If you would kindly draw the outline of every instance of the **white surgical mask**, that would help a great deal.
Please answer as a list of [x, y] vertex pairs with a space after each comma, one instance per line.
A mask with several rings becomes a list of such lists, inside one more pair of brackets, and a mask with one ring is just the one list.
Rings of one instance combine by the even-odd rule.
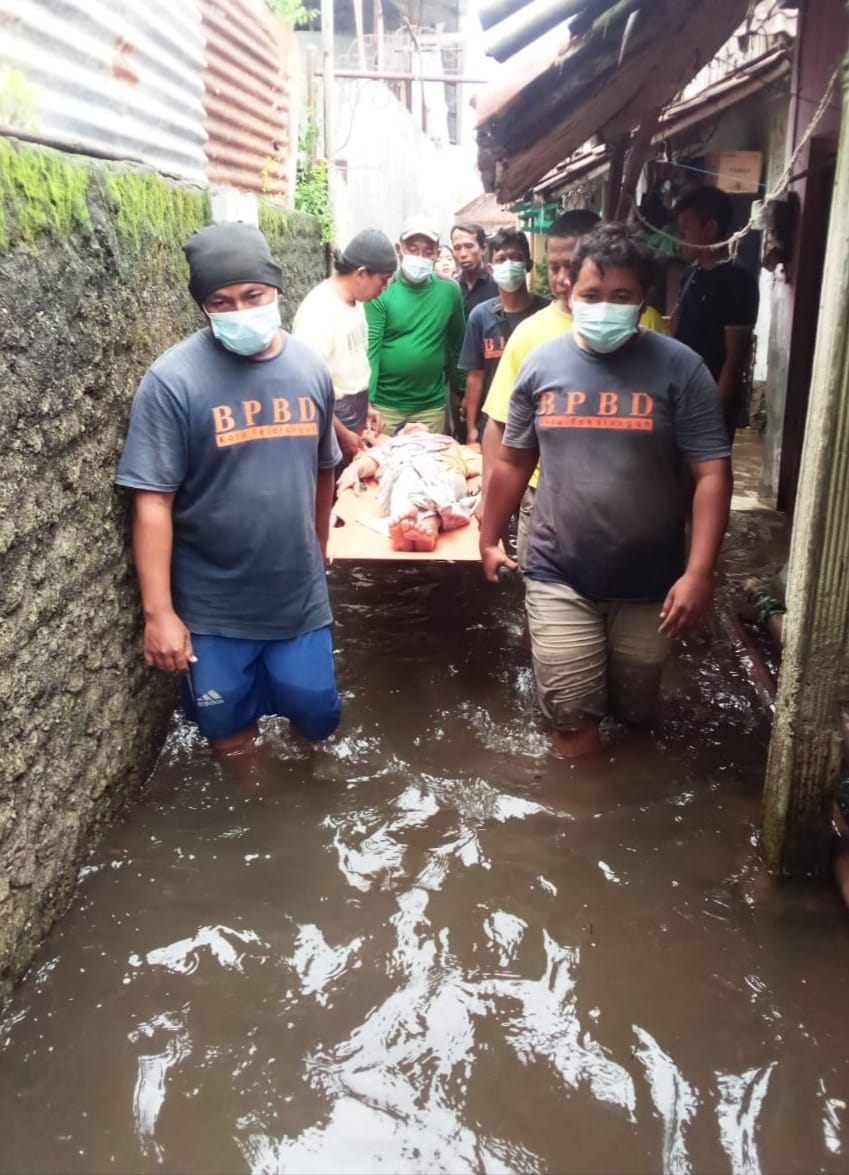
[[434, 263], [432, 259], [405, 253], [401, 256], [400, 267], [403, 274], [411, 283], [419, 284], [425, 281], [433, 272]]
[[591, 350], [603, 354], [611, 353], [623, 346], [637, 331], [641, 309], [639, 305], [611, 303], [604, 302], [592, 303], [582, 302], [572, 299], [572, 313], [574, 330], [578, 332]]
[[280, 310], [277, 297], [272, 302], [243, 310], [223, 313], [209, 313], [209, 319], [213, 334], [227, 350], [244, 357], [249, 357], [263, 352], [270, 346], [275, 333], [281, 326]]
[[526, 285], [527, 267], [525, 262], [512, 259], [509, 259], [493, 265], [492, 270], [493, 279], [500, 288], [508, 292], [517, 292], [522, 286]]

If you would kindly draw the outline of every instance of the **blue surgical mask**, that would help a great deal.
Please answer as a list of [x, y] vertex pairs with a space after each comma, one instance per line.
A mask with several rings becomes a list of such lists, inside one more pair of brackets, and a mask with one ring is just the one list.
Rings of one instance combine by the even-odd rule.
[[419, 284], [425, 281], [433, 272], [434, 263], [432, 259], [405, 253], [401, 256], [400, 267], [403, 274], [408, 281], [415, 284]]
[[224, 313], [212, 313], [208, 315], [213, 334], [227, 350], [244, 357], [249, 357], [263, 352], [270, 346], [275, 333], [282, 326], [278, 301], [275, 297], [273, 302], [243, 310]]
[[581, 302], [573, 299], [571, 306], [574, 328], [592, 351], [605, 354], [615, 351], [622, 347], [637, 332], [641, 309], [640, 305], [611, 303], [605, 302], [591, 303]]
[[526, 262], [509, 259], [493, 265], [492, 270], [493, 279], [500, 288], [508, 292], [517, 292], [522, 286], [526, 285], [527, 271]]

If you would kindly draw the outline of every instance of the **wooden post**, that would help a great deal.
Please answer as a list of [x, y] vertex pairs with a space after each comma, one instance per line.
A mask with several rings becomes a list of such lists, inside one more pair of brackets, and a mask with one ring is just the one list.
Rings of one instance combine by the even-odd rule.
[[363, 71], [366, 69], [366, 55], [364, 31], [364, 22], [362, 0], [352, 0], [354, 15], [358, 54], [358, 61], [359, 69]]
[[385, 61], [384, 54], [384, 39], [385, 35], [384, 22], [384, 13], [382, 0], [374, 0], [373, 10], [374, 32], [376, 44], [376, 68], [378, 73], [383, 73]]
[[623, 135], [612, 144], [604, 219], [612, 221], [618, 207], [622, 184], [626, 153], [628, 148], [629, 136]]
[[762, 855], [770, 869], [797, 876], [822, 875], [828, 864], [831, 807], [840, 766], [840, 684], [849, 626], [849, 90], [844, 62], [843, 108], [833, 201], [828, 230], [819, 319], [796, 507], [794, 515], [783, 638], [783, 658], [767, 767], [763, 817]]
[[660, 110], [654, 109], [644, 114], [630, 145], [615, 213], [615, 220], [624, 221], [628, 219], [634, 206], [636, 190], [643, 167], [659, 122]]
[[334, 124], [335, 110], [335, 29], [333, 0], [321, 0], [321, 39], [322, 45], [324, 152], [327, 163], [328, 193], [331, 209], [335, 209], [335, 128]]

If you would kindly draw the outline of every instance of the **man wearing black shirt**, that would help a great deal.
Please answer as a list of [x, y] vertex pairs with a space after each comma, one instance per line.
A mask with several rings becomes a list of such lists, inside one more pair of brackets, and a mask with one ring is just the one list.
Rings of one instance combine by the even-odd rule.
[[757, 319], [759, 296], [757, 281], [753, 274], [722, 251], [709, 247], [728, 237], [734, 209], [728, 196], [718, 188], [704, 185], [684, 195], [675, 206], [682, 256], [694, 263], [685, 275], [672, 324], [672, 335], [700, 355], [717, 383], [729, 438], [733, 437], [744, 394], [746, 369], [750, 358], [753, 329]]
[[485, 261], [486, 235], [484, 230], [480, 225], [471, 223], [458, 223], [452, 228], [450, 236], [452, 249], [459, 271], [457, 280], [462, 293], [465, 316], [467, 320], [473, 308], [483, 302], [498, 296], [498, 288], [490, 274]]

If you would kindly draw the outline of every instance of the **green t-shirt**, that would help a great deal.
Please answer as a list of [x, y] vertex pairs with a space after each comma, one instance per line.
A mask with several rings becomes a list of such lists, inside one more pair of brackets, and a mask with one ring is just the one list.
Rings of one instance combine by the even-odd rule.
[[413, 285], [398, 276], [379, 298], [365, 304], [369, 327], [370, 399], [376, 406], [403, 412], [422, 411], [442, 406], [446, 401], [446, 370], [453, 370], [463, 341], [465, 324], [461, 293], [456, 283], [432, 276], [419, 285]]

